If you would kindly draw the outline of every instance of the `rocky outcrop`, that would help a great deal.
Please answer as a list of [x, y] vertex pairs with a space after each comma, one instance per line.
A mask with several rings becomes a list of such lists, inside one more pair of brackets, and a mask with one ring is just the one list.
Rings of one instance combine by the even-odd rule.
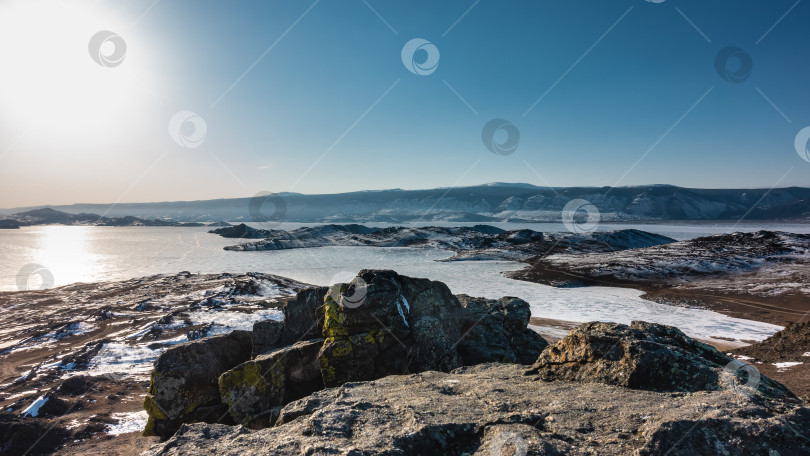
[[[211, 421], [211, 416], [200, 416], [200, 410], [212, 410], [252, 429], [273, 425], [283, 405], [329, 386], [336, 386], [349, 382], [372, 380], [391, 375], [435, 371], [447, 372], [460, 366], [494, 361], [530, 364], [547, 344], [543, 338], [526, 328], [530, 315], [528, 303], [516, 298], [488, 300], [463, 296], [461, 303], [444, 283], [404, 276], [385, 270], [363, 270], [351, 283], [305, 289], [283, 305], [284, 321], [261, 321], [254, 324], [252, 332], [235, 336], [245, 343], [238, 355], [210, 352], [209, 346], [221, 343], [223, 338], [206, 339], [170, 349], [158, 360], [145, 406], [151, 417], [145, 433], [169, 436], [182, 422]], [[192, 362], [203, 363], [206, 368], [186, 368]]]
[[762, 342], [735, 350], [733, 351], [738, 354], [750, 356], [763, 361], [774, 362], [790, 360], [800, 361], [805, 353], [810, 353], [810, 322], [790, 322], [785, 326], [783, 330], [777, 332]]
[[228, 411], [236, 422], [255, 427], [266, 427], [274, 422], [282, 405], [310, 394], [323, 388], [318, 357], [323, 342], [323, 338], [301, 342], [288, 347], [281, 348], [246, 362], [222, 374], [219, 378], [219, 389], [222, 400], [228, 407]]
[[527, 364], [533, 363], [548, 344], [542, 337], [527, 327], [531, 315], [529, 303], [514, 297], [505, 297], [498, 299], [475, 298], [467, 295], [456, 295], [464, 309], [464, 317], [462, 325], [463, 337], [457, 347], [464, 365], [471, 365], [492, 362]]
[[284, 321], [266, 320], [254, 323], [252, 332], [253, 352], [253, 357], [266, 353], [274, 349], [292, 344], [302, 340], [320, 338], [323, 331], [323, 322], [324, 318], [322, 309], [323, 301], [328, 289], [327, 287], [313, 287], [298, 292], [294, 298], [286, 302], [283, 307]]
[[8, 219], [0, 219], [0, 229], [19, 229], [20, 225], [17, 221]]
[[226, 250], [240, 251], [277, 250], [331, 246], [400, 247], [431, 248], [452, 250], [456, 255], [448, 260], [508, 259], [519, 260], [559, 253], [607, 252], [654, 246], [675, 242], [673, 238], [633, 229], [610, 232], [597, 232], [585, 234], [559, 233], [554, 232], [544, 233], [526, 229], [506, 231], [490, 225], [481, 225], [458, 227], [399, 227], [377, 228], [354, 224], [342, 225], [325, 225], [299, 228], [291, 231], [277, 230], [258, 230], [242, 225], [210, 231], [223, 237], [236, 238], [264, 239], [226, 247]]
[[785, 399], [762, 404], [732, 390], [706, 391], [676, 394], [626, 388], [602, 383], [538, 382], [522, 373], [526, 369], [520, 365], [487, 364], [462, 368], [450, 373], [431, 372], [401, 376], [391, 376], [371, 382], [347, 383], [340, 387], [326, 389], [284, 406], [275, 427], [257, 430], [220, 425], [196, 424], [184, 426], [172, 439], [143, 453], [148, 456], [170, 455], [249, 454], [299, 455], [303, 454], [394, 455], [447, 454], [452, 455], [628, 455], [686, 455], [703, 454], [750, 455], [755, 454], [778, 455], [809, 454], [810, 442], [800, 436], [810, 425], [810, 410]]
[[323, 321], [324, 317], [322, 308], [328, 287], [313, 287], [298, 292], [295, 298], [287, 302], [283, 307], [284, 317], [284, 325], [279, 342], [281, 346], [292, 344], [301, 340], [319, 338], [323, 331]]
[[369, 380], [387, 375], [433, 370], [448, 371], [462, 365], [456, 347], [462, 336], [463, 307], [444, 283], [401, 276], [393, 271], [378, 271], [366, 270], [360, 272], [351, 284], [336, 284], [325, 297], [324, 310], [325, 317], [323, 333], [326, 340], [319, 356], [325, 385], [334, 386], [349, 381]]
[[235, 331], [229, 334], [211, 337], [178, 345], [164, 352], [156, 361], [151, 376], [150, 386], [144, 402], [144, 407], [149, 415], [149, 420], [144, 431], [144, 435], [171, 436], [183, 422], [215, 422], [228, 417], [226, 407], [221, 403], [218, 382], [219, 375], [250, 358], [251, 352], [251, 334], [246, 331]]
[[252, 333], [252, 358], [268, 352], [279, 346], [284, 326], [284, 322], [275, 320], [265, 320], [254, 323]]
[[268, 232], [263, 230], [252, 228], [243, 223], [233, 226], [229, 225], [221, 228], [210, 230], [209, 233], [216, 234], [226, 238], [236, 238], [257, 239], [266, 237]]
[[737, 385], [739, 380], [746, 386], [770, 397], [787, 397], [792, 395], [787, 389], [766, 377], [757, 375], [757, 380], [737, 377], [750, 374], [740, 362], [728, 357], [712, 347], [690, 338], [674, 327], [637, 321], [628, 326], [623, 324], [595, 322], [584, 324], [572, 330], [565, 338], [545, 349], [527, 374], [544, 381], [596, 382], [632, 388], [658, 391], [681, 392], [711, 391]]

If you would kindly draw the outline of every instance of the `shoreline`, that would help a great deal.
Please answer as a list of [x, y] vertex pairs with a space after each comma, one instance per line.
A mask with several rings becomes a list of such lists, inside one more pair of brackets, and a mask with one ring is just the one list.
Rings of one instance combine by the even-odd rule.
[[807, 298], [799, 294], [768, 297], [744, 293], [720, 293], [708, 288], [702, 288], [699, 280], [681, 285], [666, 285], [654, 286], [647, 283], [620, 280], [612, 278], [594, 278], [550, 267], [546, 264], [525, 262], [526, 267], [518, 271], [508, 271], [504, 273], [507, 278], [561, 288], [560, 284], [576, 281], [582, 287], [598, 286], [638, 290], [642, 292], [641, 298], [654, 303], [686, 307], [693, 307], [713, 311], [731, 317], [784, 326], [789, 321], [806, 321], [810, 315]]

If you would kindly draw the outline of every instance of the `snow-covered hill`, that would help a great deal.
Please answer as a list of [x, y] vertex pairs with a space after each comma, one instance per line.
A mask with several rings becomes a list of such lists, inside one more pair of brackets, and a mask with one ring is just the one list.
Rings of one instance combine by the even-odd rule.
[[448, 260], [479, 260], [498, 259], [519, 260], [559, 253], [609, 252], [654, 246], [675, 242], [672, 238], [633, 229], [583, 234], [561, 233], [542, 233], [527, 229], [507, 231], [489, 225], [478, 225], [471, 227], [406, 227], [372, 228], [361, 225], [329, 225], [303, 227], [292, 231], [274, 230], [257, 230], [241, 225], [213, 230], [210, 232], [231, 238], [262, 238], [261, 240], [225, 247], [226, 250], [241, 251], [278, 250], [332, 246], [356, 246], [434, 248], [453, 251], [456, 255]]
[[[507, 221], [559, 221], [564, 207], [574, 199], [585, 199], [598, 209], [603, 221], [628, 220], [737, 220], [743, 217], [748, 220], [810, 220], [810, 188], [744, 189], [693, 189], [664, 185], [621, 187], [586, 187], [546, 188], [523, 184], [497, 183], [477, 186], [420, 190], [386, 190], [317, 195], [282, 193], [269, 198], [263, 197], [177, 202], [119, 204], [111, 208], [102, 204], [80, 204], [53, 208], [72, 213], [104, 213], [111, 217], [131, 216], [148, 219], [156, 218], [177, 221], [246, 221], [345, 223], [378, 222], [404, 223], [421, 221], [474, 222]], [[37, 208], [18, 208], [10, 211], [23, 211]]]

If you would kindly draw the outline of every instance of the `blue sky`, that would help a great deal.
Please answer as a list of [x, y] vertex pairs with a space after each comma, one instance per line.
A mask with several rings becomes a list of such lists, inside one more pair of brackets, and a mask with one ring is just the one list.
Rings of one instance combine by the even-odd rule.
[[[764, 187], [810, 184], [810, 164], [797, 155], [793, 138], [810, 123], [810, 3], [794, 1], [542, 1], [251, 1], [147, 0], [86, 3], [80, 17], [95, 19], [45, 27], [45, 49], [19, 39], [38, 60], [33, 66], [13, 60], [8, 33], [0, 53], [17, 70], [17, 80], [0, 81], [0, 101], [17, 99], [0, 107], [0, 207], [62, 203], [204, 199], [253, 195], [259, 191], [321, 193], [387, 188], [429, 188], [503, 181], [555, 186], [669, 184], [693, 187]], [[22, 87], [30, 73], [42, 73], [36, 82], [69, 94], [57, 121], [36, 112], [30, 123], [22, 122], [20, 93], [42, 94], [41, 86]], [[122, 36], [128, 51], [120, 66], [105, 69], [91, 59], [82, 40], [103, 28]], [[400, 59], [403, 45], [414, 37], [430, 41], [441, 52], [437, 69], [430, 75], [411, 74]], [[494, 117], [510, 121], [520, 132], [519, 147], [510, 155], [493, 154], [482, 144], [481, 129]], [[168, 130], [169, 119], [178, 111], [192, 111], [205, 121], [206, 133], [198, 148], [183, 148], [173, 141]], [[751, 76], [739, 84], [722, 79], [715, 69], [715, 56], [726, 46], [738, 46], [752, 58]], [[65, 18], [64, 4], [46, 3], [34, 16], [7, 10], [6, 19], [21, 14], [14, 22], [41, 29], [40, 18], [53, 13]], [[82, 52], [53, 66], [38, 67], [50, 52], [66, 56], [67, 33], [75, 33]], [[94, 84], [59, 86], [58, 78], [81, 66]], [[50, 95], [42, 106], [64, 102]]]

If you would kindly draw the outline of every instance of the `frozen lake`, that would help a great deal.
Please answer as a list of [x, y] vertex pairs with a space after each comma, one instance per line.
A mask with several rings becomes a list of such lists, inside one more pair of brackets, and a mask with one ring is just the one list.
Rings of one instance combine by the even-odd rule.
[[[240, 272], [253, 271], [275, 274], [314, 284], [323, 285], [349, 280], [361, 269], [393, 269], [402, 274], [446, 282], [453, 292], [495, 298], [507, 295], [519, 297], [531, 303], [533, 316], [582, 322], [596, 320], [628, 323], [636, 319], [676, 325], [690, 335], [703, 338], [764, 339], [781, 328], [770, 324], [731, 318], [707, 310], [678, 308], [657, 304], [641, 299], [639, 291], [604, 287], [561, 289], [508, 279], [501, 275], [502, 271], [522, 269], [523, 264], [504, 261], [436, 262], [451, 255], [445, 251], [402, 248], [331, 247], [281, 251], [237, 252], [225, 251], [222, 247], [239, 242], [207, 233], [208, 228], [116, 227], [41, 226], [12, 230], [0, 230], [0, 242], [3, 254], [0, 258], [0, 291], [16, 291], [17, 274], [24, 265], [31, 263], [42, 265], [50, 271], [57, 286], [77, 282], [120, 280], [160, 273], [175, 273], [186, 270], [196, 273]], [[662, 224], [640, 225], [604, 224], [599, 228], [605, 230], [635, 228], [666, 235], [678, 239], [728, 232], [733, 225], [688, 224], [684, 225]], [[563, 231], [562, 224], [493, 224], [506, 229], [529, 228], [539, 231]], [[746, 224], [733, 227], [738, 231], [752, 231], [766, 228], [797, 232], [808, 232], [805, 226], [767, 226]], [[290, 229], [302, 224], [289, 224], [277, 228]]]

